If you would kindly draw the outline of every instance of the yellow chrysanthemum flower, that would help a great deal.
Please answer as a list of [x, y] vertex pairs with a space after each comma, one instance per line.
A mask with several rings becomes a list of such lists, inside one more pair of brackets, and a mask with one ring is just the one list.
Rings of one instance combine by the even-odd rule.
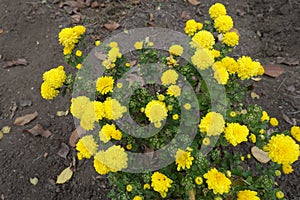
[[190, 168], [192, 164], [193, 159], [194, 161], [194, 157], [191, 156], [191, 152], [187, 151], [184, 151], [180, 149], [176, 152], [176, 156], [175, 157], [177, 166], [177, 170], [180, 171], [181, 167], [183, 169], [190, 169]]
[[121, 140], [122, 136], [122, 134], [120, 130], [117, 130], [115, 125], [113, 124], [109, 125], [111, 124], [105, 124], [102, 128], [99, 133], [100, 140], [104, 142], [105, 143], [106, 143], [112, 139], [119, 140]]
[[77, 154], [79, 160], [82, 160], [84, 158], [88, 158], [88, 159], [96, 153], [98, 148], [98, 144], [95, 141], [92, 135], [86, 135], [79, 140], [76, 145], [76, 150], [79, 151]]
[[270, 118], [270, 124], [275, 127], [276, 126], [278, 126], [278, 120], [275, 118]]
[[186, 110], [190, 110], [191, 108], [191, 104], [187, 103], [186, 104], [185, 102], [184, 107]]
[[129, 192], [131, 192], [133, 188], [132, 185], [129, 184], [126, 186], [126, 190]]
[[282, 170], [284, 173], [285, 174], [289, 174], [293, 172], [294, 171], [292, 167], [292, 165], [288, 164], [283, 164], [282, 166]]
[[94, 106], [95, 115], [97, 120], [102, 120], [103, 117], [105, 117], [105, 112], [103, 103], [98, 101], [95, 101], [93, 102]]
[[76, 50], [75, 54], [77, 57], [81, 57], [82, 55], [82, 51], [78, 50]]
[[277, 163], [280, 164], [291, 164], [296, 161], [297, 161], [300, 154], [299, 147], [299, 145], [289, 136], [282, 134], [278, 134], [273, 136], [272, 136], [269, 142], [264, 148], [265, 151], [268, 151], [268, 155], [271, 159], [272, 161]]
[[261, 199], [257, 196], [257, 192], [249, 190], [242, 190], [244, 191], [239, 191], [237, 195], [237, 200], [259, 200]]
[[280, 199], [284, 198], [284, 193], [281, 191], [277, 191], [275, 194], [278, 199]]
[[79, 119], [80, 119], [85, 110], [86, 106], [91, 103], [90, 99], [88, 97], [82, 96], [78, 96], [80, 97], [72, 98], [71, 101], [70, 111], [73, 116]]
[[140, 196], [136, 196], [132, 199], [135, 200], [142, 200], [144, 199]]
[[225, 15], [227, 14], [226, 9], [224, 5], [220, 3], [216, 3], [209, 8], [209, 12], [210, 18], [214, 20], [215, 19], [219, 17], [220, 16]]
[[94, 124], [97, 120], [95, 111], [93, 102], [91, 102], [85, 106], [83, 114], [81, 115], [80, 122], [80, 126], [86, 130], [93, 130], [94, 126]]
[[243, 56], [237, 60], [237, 62], [239, 66], [237, 71], [238, 77], [242, 80], [248, 79], [254, 76], [261, 75], [263, 74], [260, 74], [264, 72], [264, 70], [260, 63], [259, 62], [251, 61], [253, 60], [249, 57], [247, 56]]
[[143, 41], [139, 41], [135, 43], [134, 46], [135, 49], [139, 50], [143, 48]]
[[97, 46], [97, 47], [101, 45], [101, 41], [100, 40], [96, 40], [98, 41], [95, 41], [95, 46]]
[[168, 95], [176, 97], [180, 96], [181, 92], [181, 88], [179, 86], [175, 85], [172, 85], [168, 87], [167, 92]]
[[176, 84], [177, 78], [178, 80], [178, 75], [176, 71], [171, 69], [170, 69], [166, 71], [162, 74], [161, 79], [161, 81], [163, 85]]
[[112, 42], [110, 42], [109, 45], [110, 48], [117, 48], [118, 47], [118, 43], [114, 41]]
[[108, 97], [104, 102], [105, 118], [109, 119], [110, 120], [116, 120], [122, 117], [124, 115], [122, 114], [126, 112], [126, 107], [121, 105], [118, 100]]
[[194, 34], [197, 30], [201, 30], [203, 26], [203, 24], [199, 22], [197, 22], [193, 19], [191, 19], [187, 21], [186, 24], [185, 29], [184, 29], [186, 34], [189, 36], [195, 35]]
[[82, 64], [80, 63], [76, 65], [76, 69], [80, 70], [82, 68]]
[[262, 111], [262, 114], [261, 121], [269, 121], [270, 118], [267, 112], [266, 111]]
[[96, 90], [102, 94], [106, 94], [113, 91], [113, 88], [114, 80], [112, 76], [103, 76], [99, 78], [98, 78], [96, 82]]
[[300, 142], [300, 127], [298, 126], [292, 126], [290, 132], [293, 137], [293, 138], [299, 142]]
[[53, 99], [58, 95], [59, 91], [49, 85], [48, 82], [43, 82], [41, 86], [41, 95], [44, 99], [48, 100], [52, 100]]
[[221, 56], [219, 55], [221, 55], [219, 50], [213, 49], [211, 50], [211, 54], [212, 54], [214, 58], [217, 58]]
[[224, 174], [220, 172], [215, 168], [214, 168], [210, 170], [203, 176], [206, 180], [207, 178], [206, 182], [208, 186], [208, 189], [212, 189], [214, 194], [219, 194], [228, 193], [230, 189], [231, 182]]
[[168, 111], [166, 107], [165, 103], [157, 100], [151, 100], [147, 105], [145, 109], [145, 114], [149, 120], [150, 122], [155, 123], [160, 122], [166, 118], [167, 117], [167, 113]]
[[173, 181], [163, 174], [159, 172], [154, 172], [151, 178], [152, 180], [151, 186], [153, 187], [154, 191], [156, 191], [160, 193], [161, 197], [165, 198], [167, 195], [168, 190], [173, 182]]
[[73, 31], [79, 36], [85, 33], [86, 32], [86, 28], [85, 27], [81, 25], [78, 25], [73, 27]]
[[241, 143], [245, 141], [247, 141], [247, 137], [249, 134], [249, 128], [248, 130], [247, 126], [238, 124], [239, 123], [228, 123], [226, 129], [225, 127], [224, 132], [226, 140], [234, 146], [236, 146]]
[[81, 35], [85, 33], [86, 29], [84, 26], [76, 26], [72, 28], [65, 28], [61, 30], [58, 36], [59, 37], [59, 41], [62, 45], [64, 48], [64, 55], [71, 54], [75, 46], [78, 42]]
[[207, 134], [207, 136], [214, 136], [219, 135], [224, 131], [225, 123], [223, 116], [219, 113], [213, 112], [208, 112], [205, 117], [202, 118], [200, 123], [199, 126], [200, 131]]
[[238, 63], [232, 58], [227, 56], [225, 57], [221, 60], [223, 66], [225, 67], [229, 74], [233, 74], [237, 72], [239, 67]]
[[145, 183], [147, 184], [144, 184], [143, 189], [146, 190], [151, 188], [151, 187], [149, 183]]
[[164, 101], [165, 100], [165, 96], [163, 94], [159, 94], [157, 97], [159, 101]]
[[195, 53], [191, 58], [192, 63], [197, 66], [200, 70], [204, 70], [208, 68], [213, 65], [214, 61], [214, 58], [211, 52], [207, 49], [198, 48]]
[[183, 47], [179, 45], [172, 45], [169, 49], [169, 53], [172, 55], [177, 56], [181, 56], [183, 52]]
[[195, 182], [197, 185], [201, 185], [203, 182], [203, 178], [201, 177], [197, 177], [195, 178]]
[[256, 134], [255, 136], [252, 132], [249, 137], [249, 139], [250, 139], [252, 143], [256, 143]]
[[238, 45], [239, 41], [239, 35], [235, 32], [228, 32], [224, 34], [222, 42], [223, 43], [229, 46], [233, 47], [237, 45]]
[[205, 137], [204, 139], [203, 137], [202, 144], [206, 146], [210, 145], [211, 142], [209, 137]]
[[213, 64], [212, 68], [214, 72], [214, 77], [217, 81], [219, 84], [226, 85], [229, 78], [229, 74], [226, 69], [223, 65], [222, 62], [218, 61]]
[[213, 35], [209, 31], [203, 30], [202, 30], [198, 32], [193, 36], [191, 45], [196, 48], [201, 48], [212, 49], [213, 45], [215, 44], [215, 40]]
[[114, 62], [112, 63], [116, 62], [117, 58], [121, 58], [122, 56], [122, 54], [120, 52], [118, 47], [114, 47], [110, 49], [107, 55], [107, 59], [111, 62]]
[[108, 174], [111, 170], [108, 166], [104, 164], [105, 162], [105, 151], [99, 151], [94, 157], [94, 167], [97, 172], [102, 175]]
[[66, 74], [63, 66], [59, 66], [56, 68], [54, 68], [48, 71], [43, 74], [43, 80], [50, 86], [55, 89], [62, 87], [63, 84], [66, 79]]
[[214, 22], [214, 26], [217, 30], [219, 32], [223, 33], [227, 32], [233, 28], [233, 21], [231, 17], [227, 15], [222, 15], [218, 17], [217, 17]]

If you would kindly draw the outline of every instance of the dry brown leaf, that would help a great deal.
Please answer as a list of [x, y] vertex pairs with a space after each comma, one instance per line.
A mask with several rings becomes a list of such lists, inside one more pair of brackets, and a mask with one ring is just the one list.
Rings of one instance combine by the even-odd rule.
[[291, 66], [295, 66], [300, 64], [299, 61], [300, 63], [299, 59], [295, 58], [291, 58], [277, 57], [276, 62], [276, 63], [281, 64], [285, 64]]
[[4, 29], [1, 28], [0, 30], [0, 34], [4, 32]]
[[72, 19], [74, 23], [79, 23], [81, 19], [81, 16], [77, 14], [75, 14], [71, 16]]
[[189, 3], [195, 6], [199, 5], [201, 3], [197, 0], [188, 0]]
[[59, 7], [61, 7], [61, 8], [66, 5], [71, 7], [74, 8], [82, 8], [86, 7], [86, 4], [84, 2], [76, 1], [65, 1], [67, 2], [62, 2]]
[[135, 64], [136, 66], [137, 60], [134, 60], [130, 62], [130, 67], [133, 67]]
[[44, 128], [39, 124], [35, 125], [33, 128], [29, 129], [26, 129], [22, 131], [25, 132], [33, 134], [31, 135], [37, 136], [39, 135], [46, 138], [50, 137], [53, 134], [48, 130], [44, 130]]
[[107, 55], [101, 52], [95, 52], [95, 57], [100, 60], [102, 61], [107, 59]]
[[287, 115], [283, 113], [282, 116], [285, 121], [291, 125], [295, 126], [296, 125], [294, 120], [293, 122]]
[[284, 68], [277, 66], [264, 66], [264, 74], [274, 78], [277, 78], [279, 76], [285, 71]]
[[181, 16], [182, 19], [190, 19], [191, 17], [190, 18], [190, 13], [187, 11], [182, 11]]
[[82, 127], [78, 126], [71, 134], [69, 140], [69, 145], [73, 147], [75, 147], [77, 142], [81, 135], [82, 135], [86, 132], [85, 131]]
[[268, 153], [262, 150], [255, 146], [254, 145], [251, 149], [251, 154], [252, 152], [253, 157], [261, 163], [266, 163], [270, 161], [270, 158], [268, 157]]
[[9, 109], [11, 113], [9, 118], [12, 119], [14, 117], [15, 113], [15, 112], [17, 109], [18, 108], [16, 103], [17, 102], [13, 101], [12, 100], [11, 105]]
[[59, 156], [66, 159], [68, 154], [70, 150], [67, 144], [66, 144], [62, 142], [61, 145], [60, 149], [57, 153]]
[[14, 125], [21, 126], [25, 125], [29, 123], [35, 119], [38, 115], [38, 112], [35, 111], [34, 113], [25, 115], [21, 117], [17, 117], [14, 122]]
[[100, 6], [98, 2], [99, 1], [93, 1], [90, 6], [93, 8], [99, 8]]
[[3, 68], [7, 68], [20, 65], [28, 65], [28, 64], [27, 60], [22, 58], [17, 58], [19, 59], [13, 59], [15, 60], [7, 61], [8, 62], [4, 63]]
[[71, 178], [73, 174], [73, 170], [72, 172], [71, 167], [72, 166], [68, 167], [65, 169], [58, 175], [56, 183], [58, 184], [62, 184], [66, 182], [71, 179]]
[[260, 97], [257, 93], [253, 92], [251, 92], [251, 98], [254, 99], [259, 99]]
[[116, 22], [112, 21], [109, 22], [111, 23], [108, 23], [104, 24], [104, 27], [109, 30], [115, 30], [120, 27], [120, 24]]

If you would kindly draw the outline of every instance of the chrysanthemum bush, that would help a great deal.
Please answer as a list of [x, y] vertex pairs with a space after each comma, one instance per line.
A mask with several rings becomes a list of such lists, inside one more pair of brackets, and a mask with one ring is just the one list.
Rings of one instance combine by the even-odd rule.
[[[239, 42], [239, 34], [235, 30], [233, 21], [222, 4], [216, 3], [209, 8], [210, 21], [199, 22], [193, 19], [187, 21], [184, 31], [190, 38], [190, 49], [185, 49], [177, 43], [170, 45], [168, 53], [156, 50], [150, 36], [131, 44], [136, 49], [128, 56], [122, 54], [117, 40], [102, 46], [106, 53], [98, 55], [102, 66], [96, 66], [103, 69], [103, 74], [92, 81], [85, 81], [80, 85], [78, 95], [72, 98], [70, 108], [71, 113], [85, 132], [76, 145], [78, 159], [93, 159], [95, 170], [101, 175], [106, 175], [112, 187], [109, 197], [113, 199], [131, 200], [152, 199], [233, 199], [243, 200], [274, 199], [284, 199], [284, 194], [276, 177], [293, 172], [293, 164], [298, 160], [299, 154], [300, 127], [294, 126], [283, 132], [277, 131], [278, 121], [257, 105], [244, 105], [240, 103], [247, 92], [247, 85], [252, 78], [263, 74], [264, 70], [260, 63], [247, 56], [236, 58], [230, 57], [230, 53]], [[82, 74], [91, 73], [83, 62], [85, 57], [82, 42], [86, 29], [82, 25], [63, 29], [59, 34], [59, 41], [64, 47], [64, 55], [68, 64], [77, 68], [81, 75], [76, 77], [71, 74], [67, 75], [62, 65], [44, 73], [41, 94], [46, 100], [54, 99], [60, 91], [73, 90], [74, 83], [83, 79]], [[174, 162], [164, 167], [137, 173], [130, 173], [129, 166], [133, 162], [128, 155], [132, 153], [147, 153], [150, 163], [154, 164], [160, 155], [155, 152], [168, 144], [178, 133], [181, 121], [185, 116], [184, 111], [193, 112], [196, 119], [190, 118], [184, 126], [196, 128], [197, 132], [191, 143], [184, 143], [185, 137], [181, 138], [184, 148], [172, 149], [169, 153]], [[162, 72], [159, 78], [160, 84], [151, 81], [146, 84], [137, 84], [141, 77], [132, 77], [122, 82], [118, 80], [135, 66], [142, 70], [148, 63], [158, 63]], [[136, 137], [120, 127], [127, 112], [140, 127], [151, 126], [158, 132], [148, 137]], [[218, 90], [211, 91], [211, 83], [221, 86], [226, 93], [226, 102], [220, 102], [219, 106], [213, 107], [211, 103], [211, 95]], [[181, 75], [194, 90], [197, 100], [191, 102], [182, 84]], [[130, 87], [135, 87], [127, 106], [122, 100]], [[261, 150], [260, 155], [254, 154], [258, 161], [251, 156], [250, 149], [254, 146]], [[92, 97], [83, 95], [80, 90], [87, 91], [90, 87], [95, 89]], [[181, 55], [189, 50], [190, 60], [182, 60]], [[137, 136], [143, 135], [144, 129], [131, 130]], [[178, 99], [182, 97], [186, 102], [181, 104]], [[101, 42], [96, 40], [95, 45], [99, 46]], [[208, 77], [200, 76], [203, 71]], [[265, 162], [260, 161], [263, 154]], [[186, 138], [191, 137], [187, 131]], [[208, 83], [204, 78], [212, 80]], [[199, 120], [197, 114], [201, 116]]]

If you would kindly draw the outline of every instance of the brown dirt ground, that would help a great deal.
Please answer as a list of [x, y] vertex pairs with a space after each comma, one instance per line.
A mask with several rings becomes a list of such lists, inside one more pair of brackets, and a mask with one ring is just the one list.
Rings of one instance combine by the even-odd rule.
[[[0, 68], [0, 128], [7, 125], [12, 127], [12, 131], [0, 141], [0, 198], [9, 200], [24, 199], [36, 200], [45, 199], [107, 199], [106, 195], [109, 189], [106, 179], [97, 175], [90, 161], [79, 162], [74, 175], [68, 183], [59, 186], [54, 183], [57, 175], [72, 162], [72, 158], [77, 154], [72, 147], [66, 160], [57, 155], [62, 142], [68, 144], [68, 138], [74, 127], [71, 115], [60, 117], [56, 116], [56, 112], [68, 110], [69, 106], [70, 94], [50, 102], [42, 99], [39, 92], [43, 72], [59, 65], [65, 65], [57, 39], [57, 34], [61, 28], [69, 26], [73, 24], [70, 14], [73, 10], [67, 7], [59, 8], [59, 0], [49, 0], [45, 1], [37, 0], [0, 0], [0, 29], [5, 30], [0, 35], [0, 67], [8, 60], [16, 58], [26, 58], [30, 64], [26, 66], [17, 66], [7, 69]], [[253, 84], [254, 91], [261, 97], [258, 101], [247, 97], [249, 103], [258, 103], [273, 116], [278, 117], [281, 125], [280, 131], [292, 126], [283, 119], [283, 113], [290, 119], [295, 119], [297, 124], [300, 125], [300, 68], [299, 64], [300, 30], [300, 2], [296, 0], [245, 0], [237, 1], [229, 0], [222, 3], [227, 5], [228, 11], [235, 21], [235, 26], [241, 34], [240, 45], [236, 49], [233, 56], [249, 55], [260, 60], [265, 65], [277, 65], [285, 68], [285, 73], [277, 78], [263, 77], [261, 81]], [[191, 18], [202, 20], [206, 19], [209, 6], [216, 1], [202, 0], [200, 5], [193, 6], [183, 0], [127, 1], [98, 0], [100, 8], [85, 8], [79, 11], [85, 18], [79, 22], [88, 28], [88, 40], [92, 42], [97, 38], [102, 39], [121, 30], [149, 26], [155, 26], [169, 28], [182, 31], [186, 19], [180, 17], [183, 11], [187, 12]], [[300, 199], [299, 189], [300, 175], [300, 162], [294, 164], [295, 172], [281, 178], [281, 184], [285, 190], [287, 199]], [[27, 133], [23, 133], [24, 129], [33, 127], [37, 123], [50, 130], [53, 134], [50, 138], [34, 137]], [[40, 116], [28, 125], [22, 127], [12, 126], [15, 118], [36, 111]], [[118, 22], [122, 25], [118, 30], [111, 32], [105, 30], [102, 25], [110, 19]], [[299, 61], [294, 66], [280, 65], [279, 61], [289, 62], [293, 60]], [[10, 120], [11, 108], [15, 102], [18, 108], [14, 117]], [[38, 185], [34, 186], [28, 180], [36, 176], [39, 180]], [[149, 16], [152, 12], [155, 21], [149, 22]], [[29, 106], [24, 105], [29, 100], [33, 103]], [[49, 155], [44, 157], [45, 153]]]

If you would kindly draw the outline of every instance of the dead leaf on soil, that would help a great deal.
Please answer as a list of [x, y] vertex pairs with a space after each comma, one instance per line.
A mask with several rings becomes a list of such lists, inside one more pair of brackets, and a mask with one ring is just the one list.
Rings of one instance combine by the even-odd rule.
[[72, 175], [73, 175], [73, 171], [71, 170], [71, 166], [68, 167], [61, 172], [58, 176], [56, 182], [56, 184], [62, 184], [66, 182], [71, 179]]
[[71, 147], [75, 147], [77, 142], [81, 135], [82, 135], [86, 132], [85, 131], [82, 127], [78, 126], [71, 134], [69, 140], [69, 144]]
[[29, 123], [35, 119], [38, 115], [38, 112], [35, 111], [34, 113], [25, 115], [21, 117], [17, 117], [14, 122], [14, 125], [21, 126], [25, 125]]
[[68, 154], [70, 150], [67, 144], [66, 144], [62, 142], [61, 145], [60, 149], [57, 153], [59, 156], [66, 159]]
[[182, 11], [181, 16], [182, 19], [190, 19], [191, 17], [190, 18], [190, 13], [187, 11]]
[[277, 78], [279, 76], [285, 71], [284, 68], [277, 66], [264, 66], [264, 74], [274, 78]]
[[16, 103], [17, 102], [13, 101], [12, 100], [11, 105], [9, 109], [11, 113], [9, 118], [12, 119], [14, 117], [15, 113], [15, 112], [17, 109], [18, 108]]
[[101, 53], [103, 52], [95, 52], [95, 57], [100, 60], [102, 61], [106, 60], [107, 56], [108, 55]]
[[6, 126], [5, 126], [1, 129], [0, 133], [1, 132], [4, 134], [8, 134], [10, 132], [11, 128], [12, 127]]
[[67, 1], [65, 2], [61, 2], [59, 6], [61, 8], [65, 6], [65, 5], [69, 6], [73, 8], [82, 8], [86, 7], [86, 4], [84, 2], [76, 1]]
[[201, 3], [197, 0], [188, 0], [189, 3], [195, 6], [199, 5]]
[[299, 59], [295, 58], [291, 58], [277, 57], [276, 59], [276, 63], [281, 64], [285, 64], [291, 66], [295, 66], [300, 64], [299, 61], [300, 63]]
[[28, 61], [27, 60], [22, 58], [17, 58], [19, 59], [13, 59], [15, 60], [7, 61], [8, 62], [4, 63], [3, 68], [7, 68], [20, 65], [26, 65], [24, 66], [28, 65]]
[[93, 1], [90, 6], [93, 8], [99, 8], [100, 6], [98, 2], [99, 1]]
[[0, 30], [0, 34], [4, 32], [4, 29], [1, 28]]
[[39, 124], [35, 125], [33, 128], [29, 129], [26, 129], [22, 131], [25, 132], [30, 133], [35, 136], [41, 135], [43, 137], [47, 138], [51, 136], [53, 134], [48, 130], [44, 130], [44, 128]]
[[254, 81], [258, 82], [262, 80], [262, 78], [260, 77], [252, 77], [251, 79]]
[[282, 116], [285, 121], [291, 125], [295, 126], [296, 125], [296, 121], [293, 120], [293, 121], [285, 114], [283, 112]]
[[30, 178], [30, 183], [35, 186], [35, 184], [36, 186], [38, 182], [38, 178], [34, 177], [35, 178]]
[[73, 21], [73, 23], [79, 23], [81, 19], [81, 16], [77, 14], [72, 15], [71, 17]]
[[153, 13], [150, 13], [149, 16], [149, 21], [155, 21], [155, 18]]
[[133, 67], [135, 64], [136, 66], [137, 60], [134, 60], [130, 62], [130, 67]]
[[261, 163], [266, 163], [270, 161], [270, 158], [268, 157], [268, 153], [262, 150], [255, 146], [254, 145], [251, 149], [251, 154], [252, 152], [253, 157]]
[[257, 93], [253, 92], [251, 92], [251, 98], [254, 99], [259, 99], [260, 97]]
[[108, 23], [104, 24], [104, 27], [109, 30], [115, 30], [120, 27], [120, 24], [116, 22], [112, 21], [111, 21]]
[[129, 82], [128, 88], [129, 87], [131, 87], [133, 83], [137, 82], [141, 84], [142, 85], [146, 84], [145, 83], [142, 77], [138, 75], [132, 74], [128, 74], [128, 78], [124, 79]]

